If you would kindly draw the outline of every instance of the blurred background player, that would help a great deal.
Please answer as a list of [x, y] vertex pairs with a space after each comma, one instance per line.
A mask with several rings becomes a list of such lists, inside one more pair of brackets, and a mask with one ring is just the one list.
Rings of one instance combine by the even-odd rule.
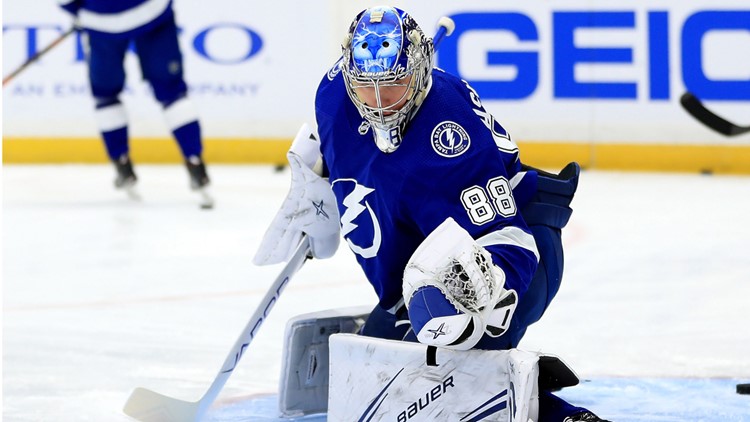
[[[365, 10], [354, 19], [342, 47], [343, 56], [320, 82], [315, 103], [320, 144], [315, 137], [298, 136], [288, 155], [292, 170], [292, 190], [265, 236], [254, 261], [260, 265], [287, 260], [302, 233], [309, 235], [313, 257], [324, 258], [335, 253], [341, 232], [380, 299], [363, 326], [362, 334], [380, 338], [415, 341], [434, 346], [465, 350], [473, 348], [499, 350], [517, 347], [528, 326], [540, 318], [559, 288], [563, 269], [561, 232], [572, 212], [569, 206], [576, 189], [580, 168], [573, 162], [557, 175], [543, 172], [521, 164], [518, 148], [504, 128], [483, 108], [479, 96], [464, 80], [434, 68], [434, 46], [410, 15], [399, 9], [383, 6]], [[544, 422], [603, 421], [592, 412], [570, 404], [545, 390], [539, 396], [539, 420]]]
[[187, 86], [183, 77], [183, 62], [178, 43], [176, 24], [171, 0], [57, 0], [61, 7], [75, 16], [77, 24], [83, 31], [91, 89], [95, 102], [95, 117], [109, 156], [117, 169], [116, 188], [131, 188], [137, 180], [129, 153], [128, 136], [128, 121], [126, 111], [118, 96], [124, 89], [126, 76], [124, 65], [125, 54], [133, 43], [138, 58], [143, 77], [150, 83], [157, 101], [161, 103], [167, 124], [178, 144], [185, 161], [193, 190], [199, 190], [210, 183], [202, 157], [201, 130], [193, 104], [187, 97]]

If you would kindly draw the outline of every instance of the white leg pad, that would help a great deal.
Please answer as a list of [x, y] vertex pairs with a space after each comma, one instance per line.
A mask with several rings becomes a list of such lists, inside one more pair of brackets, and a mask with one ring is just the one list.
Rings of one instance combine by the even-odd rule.
[[128, 118], [126, 110], [123, 104], [119, 103], [117, 103], [101, 108], [95, 110], [95, 119], [100, 132], [108, 132], [126, 127], [128, 123]]
[[427, 345], [379, 339], [347, 334], [335, 334], [330, 337], [330, 370], [328, 412], [327, 421], [354, 421], [358, 420], [407, 422], [443, 420], [447, 421], [472, 420], [480, 415], [482, 421], [502, 421], [521, 422], [536, 421], [538, 416], [538, 394], [539, 354], [516, 350], [477, 350], [459, 351], [439, 348], [436, 356], [437, 366], [427, 366], [426, 361]]
[[285, 417], [298, 417], [310, 414], [327, 412], [329, 379], [329, 351], [328, 340], [331, 335], [337, 333], [354, 333], [358, 331], [371, 311], [372, 306], [335, 309], [300, 315], [288, 321], [285, 332], [285, 340], [280, 381], [279, 407], [281, 415]]
[[189, 123], [191, 123], [198, 120], [198, 113], [192, 101], [188, 97], [183, 97], [164, 109], [164, 115], [166, 122], [168, 128], [173, 131], [182, 127]]

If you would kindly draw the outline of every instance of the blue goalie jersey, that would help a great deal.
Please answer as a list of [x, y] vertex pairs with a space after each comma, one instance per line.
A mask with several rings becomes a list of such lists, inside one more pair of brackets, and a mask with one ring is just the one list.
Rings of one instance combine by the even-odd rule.
[[535, 175], [522, 172], [517, 147], [503, 127], [484, 109], [476, 92], [461, 79], [437, 69], [432, 71], [432, 86], [422, 105], [404, 133], [400, 147], [392, 153], [382, 153], [376, 145], [369, 126], [348, 98], [344, 80], [336, 65], [322, 80], [316, 95], [316, 116], [323, 157], [339, 208], [342, 234], [379, 297], [379, 305], [386, 310], [401, 300], [403, 272], [410, 257], [427, 236], [447, 218], [451, 217], [492, 254], [494, 263], [506, 273], [505, 289], [515, 289], [521, 299], [527, 290], [539, 260], [536, 244], [519, 211], [535, 192]]

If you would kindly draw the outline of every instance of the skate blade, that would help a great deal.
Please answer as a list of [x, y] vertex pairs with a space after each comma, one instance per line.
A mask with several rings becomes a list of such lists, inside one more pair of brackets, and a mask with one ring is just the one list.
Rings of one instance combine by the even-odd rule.
[[200, 209], [213, 209], [215, 202], [213, 198], [210, 194], [205, 187], [204, 187], [197, 190], [197, 191], [201, 197], [200, 204]]
[[141, 195], [137, 192], [134, 187], [130, 187], [125, 189], [126, 194], [128, 195], [129, 199], [136, 201], [141, 201], [142, 199]]
[[135, 183], [130, 183], [122, 186], [116, 187], [117, 189], [125, 192], [129, 199], [136, 201], [141, 201], [142, 199], [141, 195], [139, 193], [135, 187]]

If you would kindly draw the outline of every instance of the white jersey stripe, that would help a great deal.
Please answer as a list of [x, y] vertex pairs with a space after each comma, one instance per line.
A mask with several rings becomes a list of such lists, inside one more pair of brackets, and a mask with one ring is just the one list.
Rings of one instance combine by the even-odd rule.
[[101, 132], [108, 132], [126, 127], [128, 122], [127, 119], [127, 115], [125, 107], [120, 102], [106, 107], [96, 109], [95, 113], [95, 117], [98, 127]]
[[105, 14], [93, 12], [83, 9], [80, 10], [78, 16], [80, 25], [84, 28], [103, 32], [114, 33], [123, 33], [135, 29], [152, 21], [166, 10], [171, 0], [149, 0], [134, 8], [115, 14]]
[[187, 97], [183, 97], [172, 104], [164, 110], [164, 114], [167, 125], [170, 130], [175, 130], [187, 124], [198, 120], [198, 114], [192, 102]]
[[521, 171], [517, 173], [516, 174], [516, 175], [511, 178], [510, 183], [511, 189], [515, 189], [516, 187], [521, 181], [526, 174], [526, 172], [525, 171]]
[[476, 240], [476, 243], [484, 247], [495, 245], [508, 245], [520, 247], [529, 250], [536, 256], [537, 262], [539, 261], [540, 257], [535, 241], [532, 235], [523, 231], [519, 227], [510, 226], [488, 234]]

